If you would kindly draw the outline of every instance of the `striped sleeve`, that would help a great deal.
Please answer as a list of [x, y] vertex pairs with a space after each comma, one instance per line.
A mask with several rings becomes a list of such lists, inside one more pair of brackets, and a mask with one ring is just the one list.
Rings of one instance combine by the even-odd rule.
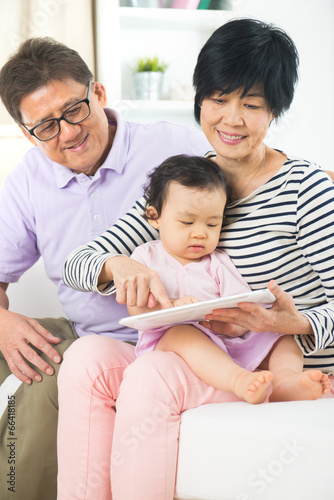
[[323, 170], [316, 165], [301, 159], [288, 159], [276, 175], [246, 198], [232, 203], [226, 209], [224, 225], [219, 246], [225, 250], [253, 290], [266, 287], [271, 279], [275, 279], [281, 288], [293, 297], [296, 307], [309, 320], [314, 335], [300, 336], [291, 324], [291, 330], [305, 357], [305, 368], [318, 367], [329, 373], [334, 372], [334, 188], [334, 184]]
[[113, 282], [98, 287], [97, 284], [99, 275], [106, 260], [117, 255], [131, 255], [135, 248], [145, 242], [158, 239], [159, 233], [143, 218], [145, 203], [144, 197], [142, 197], [125, 216], [118, 220], [118, 222], [107, 230], [97, 238], [73, 251], [68, 257], [65, 263], [63, 273], [63, 279], [65, 284], [70, 287], [80, 291], [94, 291], [104, 294], [110, 294], [115, 292], [115, 288]]
[[310, 289], [313, 285], [313, 290], [317, 295], [317, 302], [323, 304], [317, 307], [300, 310], [309, 320], [314, 333], [314, 337], [298, 336], [297, 340], [305, 355], [311, 355], [318, 351], [334, 346], [334, 215], [334, 184], [320, 171], [312, 171], [303, 179], [298, 197], [297, 214], [297, 240], [304, 257], [308, 260], [320, 281], [322, 286], [317, 286], [316, 277], [312, 283], [307, 283]]

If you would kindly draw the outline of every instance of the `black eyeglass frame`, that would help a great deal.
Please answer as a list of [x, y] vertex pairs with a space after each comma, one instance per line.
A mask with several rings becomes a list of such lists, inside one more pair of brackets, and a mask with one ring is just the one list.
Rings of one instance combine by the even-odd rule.
[[[60, 132], [61, 128], [60, 127], [60, 122], [63, 120], [70, 124], [76, 124], [80, 123], [89, 117], [91, 112], [90, 105], [90, 95], [92, 82], [89, 80], [87, 95], [85, 99], [79, 101], [67, 108], [59, 118], [52, 118], [44, 121], [29, 130], [23, 123], [21, 124], [28, 133], [32, 136], [36, 137], [40, 141], [45, 142], [52, 139], [57, 136]], [[42, 139], [35, 135], [35, 129], [46, 123], [50, 122], [55, 120], [58, 124], [58, 132], [52, 136], [46, 139]], [[82, 103], [86, 103], [88, 107], [88, 113], [86, 117], [76, 122], [72, 122], [67, 119], [64, 115], [74, 107]]]

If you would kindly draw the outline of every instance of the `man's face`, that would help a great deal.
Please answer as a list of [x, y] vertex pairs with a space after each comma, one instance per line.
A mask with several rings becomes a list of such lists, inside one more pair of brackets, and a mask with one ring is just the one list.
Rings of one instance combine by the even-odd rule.
[[[60, 133], [55, 137], [47, 141], [41, 141], [30, 135], [22, 126], [21, 128], [25, 136], [35, 145], [41, 148], [48, 157], [55, 162], [61, 164], [78, 173], [82, 172], [88, 175], [93, 175], [104, 161], [110, 149], [108, 130], [108, 121], [103, 109], [106, 104], [106, 94], [103, 85], [99, 83], [93, 83], [90, 96], [90, 116], [78, 124], [71, 124], [62, 119], [60, 123]], [[20, 109], [23, 124], [29, 129], [48, 119], [59, 118], [68, 107], [86, 98], [88, 87], [71, 79], [60, 81], [52, 80], [46, 85], [29, 94], [22, 99]]]

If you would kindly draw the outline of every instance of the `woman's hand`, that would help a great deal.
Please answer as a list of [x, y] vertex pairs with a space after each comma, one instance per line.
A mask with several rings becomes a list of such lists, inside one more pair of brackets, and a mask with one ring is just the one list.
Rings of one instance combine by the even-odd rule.
[[238, 303], [238, 308], [224, 309], [217, 309], [205, 318], [212, 324], [212, 329], [218, 333], [217, 328], [215, 321], [219, 321], [225, 323], [231, 323], [255, 332], [260, 332], [265, 331], [286, 334], [313, 335], [313, 331], [307, 318], [298, 311], [294, 303], [293, 298], [289, 293], [285, 292], [276, 284], [274, 280], [271, 280], [268, 285], [268, 289], [275, 295], [276, 301], [269, 310], [260, 305], [247, 302]]
[[153, 271], [136, 261], [126, 256], [113, 256], [105, 262], [100, 274], [98, 282], [99, 285], [113, 280], [116, 288], [116, 299], [118, 303], [125, 304], [129, 307], [147, 307], [152, 310], [159, 304], [163, 308], [173, 307], [162, 284], [161, 283], [157, 272]]

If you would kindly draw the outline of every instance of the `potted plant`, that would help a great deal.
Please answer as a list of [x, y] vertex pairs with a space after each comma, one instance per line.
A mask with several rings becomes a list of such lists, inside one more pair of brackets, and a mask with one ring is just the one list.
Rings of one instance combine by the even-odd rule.
[[137, 60], [133, 76], [135, 95], [135, 99], [146, 100], [157, 100], [161, 99], [162, 93], [164, 73], [167, 68], [167, 64], [162, 61], [157, 57], [150, 58], [146, 57], [147, 58], [141, 58]]

